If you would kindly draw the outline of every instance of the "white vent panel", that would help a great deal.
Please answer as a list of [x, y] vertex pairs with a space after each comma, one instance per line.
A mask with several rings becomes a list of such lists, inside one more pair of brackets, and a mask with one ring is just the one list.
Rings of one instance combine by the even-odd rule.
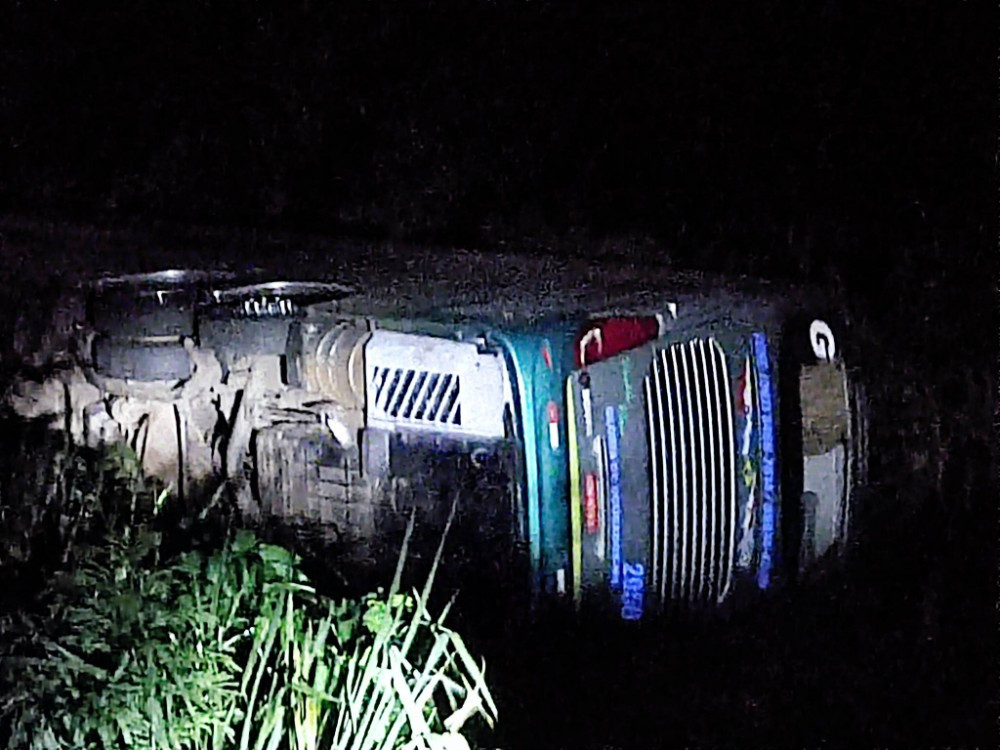
[[506, 393], [501, 362], [496, 355], [480, 353], [475, 344], [433, 337], [379, 330], [374, 333], [365, 348], [367, 421], [370, 426], [392, 429], [403, 427], [413, 429], [495, 438], [504, 436], [503, 414]]

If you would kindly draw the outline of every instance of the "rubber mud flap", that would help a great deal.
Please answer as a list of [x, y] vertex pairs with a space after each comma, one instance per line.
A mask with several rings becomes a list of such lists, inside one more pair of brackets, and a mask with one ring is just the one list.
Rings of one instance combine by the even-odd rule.
[[107, 377], [145, 382], [185, 380], [192, 375], [192, 364], [188, 353], [183, 344], [179, 342], [156, 343], [135, 341], [104, 337], [95, 340], [93, 349], [95, 371]]
[[326, 429], [318, 425], [287, 423], [271, 426], [257, 431], [252, 446], [255, 490], [264, 516], [292, 526], [326, 528], [336, 532], [333, 537], [350, 545], [355, 553], [363, 552], [375, 534], [373, 487], [361, 477], [356, 451], [347, 450], [338, 445]]

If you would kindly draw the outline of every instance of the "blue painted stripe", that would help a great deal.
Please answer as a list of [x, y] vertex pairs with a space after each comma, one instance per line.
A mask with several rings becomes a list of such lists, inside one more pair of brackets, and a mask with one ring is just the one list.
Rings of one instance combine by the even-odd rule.
[[620, 443], [619, 422], [615, 407], [608, 405], [605, 410], [605, 423], [609, 468], [609, 484], [610, 544], [611, 548], [610, 571], [611, 587], [618, 589], [621, 585], [622, 561], [622, 507]]
[[775, 534], [779, 516], [778, 497], [776, 436], [774, 414], [774, 395], [768, 341], [763, 333], [755, 332], [752, 336], [757, 373], [760, 404], [760, 425], [762, 493], [761, 554], [759, 567], [757, 573], [757, 584], [760, 589], [769, 588], [774, 558]]

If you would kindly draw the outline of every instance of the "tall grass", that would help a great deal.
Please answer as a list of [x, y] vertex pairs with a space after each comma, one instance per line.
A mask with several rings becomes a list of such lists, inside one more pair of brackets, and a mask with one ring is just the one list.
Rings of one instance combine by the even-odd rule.
[[[498, 716], [480, 664], [469, 653], [460, 635], [445, 625], [448, 607], [435, 618], [426, 607], [445, 538], [422, 591], [399, 591], [407, 551], [405, 542], [392, 585], [359, 600], [333, 600], [320, 594], [301, 571], [298, 559], [286, 548], [261, 542], [251, 531], [237, 531], [215, 552], [190, 551], [167, 557], [162, 535], [150, 523], [164, 499], [161, 491], [136, 485], [105, 508], [100, 497], [91, 498], [102, 515], [117, 512], [125, 523], [101, 523], [105, 536], [95, 541], [92, 534], [75, 536], [71, 554], [28, 606], [0, 618], [0, 747], [33, 749], [130, 747], [223, 750], [427, 748], [464, 748], [472, 720], [490, 727]], [[128, 472], [135, 468], [120, 460], [106, 470]]]
[[3, 417], [0, 421], [0, 570], [8, 581], [25, 576], [37, 579], [74, 563], [77, 550], [108, 534], [118, 534], [126, 539], [138, 525], [156, 526], [169, 498], [168, 488], [142, 477], [139, 457], [126, 445], [113, 445], [98, 451], [74, 445], [68, 434], [52, 430], [44, 424], [27, 423]]

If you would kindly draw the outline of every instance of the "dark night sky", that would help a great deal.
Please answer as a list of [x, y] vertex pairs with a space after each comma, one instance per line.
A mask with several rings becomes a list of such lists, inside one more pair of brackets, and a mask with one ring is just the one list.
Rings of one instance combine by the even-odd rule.
[[689, 256], [720, 245], [785, 265], [802, 255], [871, 259], [872, 247], [930, 246], [935, 241], [968, 251], [992, 243], [990, 190], [994, 149], [995, 45], [983, 4], [934, 2], [582, 3], [504, 2], [203, 2], [4, 3], [0, 25], [0, 209], [106, 220], [159, 219], [484, 245], [521, 237], [647, 234]]

